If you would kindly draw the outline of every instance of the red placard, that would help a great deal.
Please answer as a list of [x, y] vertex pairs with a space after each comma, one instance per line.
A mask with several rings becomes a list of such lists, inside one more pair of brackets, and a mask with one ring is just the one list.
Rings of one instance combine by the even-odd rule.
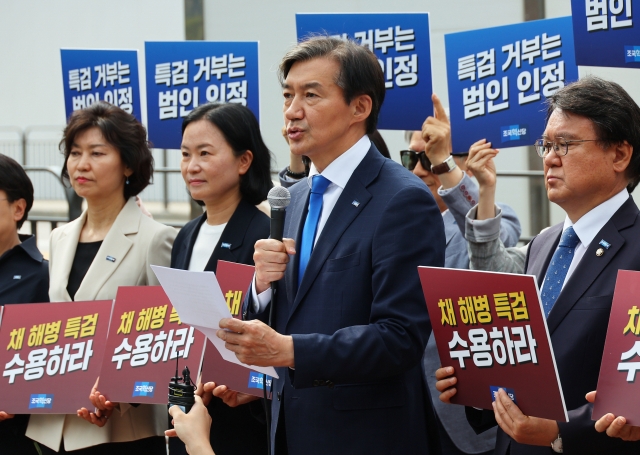
[[640, 325], [640, 304], [637, 299], [640, 292], [640, 272], [620, 270], [618, 274], [614, 294], [597, 388], [597, 393], [592, 415], [592, 419], [596, 420], [608, 413], [612, 413], [617, 416], [625, 416], [628, 425], [640, 426], [640, 410], [637, 399], [632, 398], [638, 396], [640, 389]]
[[458, 379], [457, 392], [451, 402], [491, 410], [493, 392], [502, 387], [511, 395], [524, 414], [563, 422], [568, 420], [565, 404], [536, 283], [534, 276], [426, 267], [418, 267], [419, 273], [442, 366], [453, 366]]
[[0, 365], [4, 368], [0, 384], [0, 407], [4, 412], [28, 414], [42, 413], [55, 414], [75, 414], [80, 407], [93, 408], [88, 397], [99, 374], [113, 301], [109, 300], [98, 301], [31, 304], [13, 304], [5, 306], [0, 331]]
[[195, 383], [202, 360], [205, 337], [201, 332], [186, 324], [182, 323], [161, 286], [131, 286], [118, 288], [110, 327], [100, 374], [99, 390], [108, 399], [115, 402], [167, 404], [168, 384], [175, 373], [178, 358], [180, 376], [184, 367], [188, 365]]
[[[213, 382], [220, 385], [226, 385], [229, 389], [261, 397], [263, 396], [263, 374], [235, 364], [225, 361], [212, 343], [207, 340], [203, 365], [201, 382]], [[219, 260], [217, 267], [216, 277], [232, 314], [236, 318], [241, 319], [242, 304], [253, 278], [256, 267]], [[267, 376], [267, 386], [271, 385], [271, 377]]]

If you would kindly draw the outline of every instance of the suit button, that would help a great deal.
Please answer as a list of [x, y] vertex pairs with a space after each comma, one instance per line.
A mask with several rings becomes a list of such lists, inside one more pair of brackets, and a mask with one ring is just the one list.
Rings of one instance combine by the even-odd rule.
[[280, 401], [281, 399], [281, 393], [279, 392], [277, 392], [277, 400]]

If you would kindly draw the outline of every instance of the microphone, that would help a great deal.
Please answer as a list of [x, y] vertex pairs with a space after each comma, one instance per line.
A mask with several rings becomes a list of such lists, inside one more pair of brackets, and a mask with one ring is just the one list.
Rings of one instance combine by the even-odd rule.
[[[291, 196], [287, 188], [280, 186], [274, 186], [268, 193], [267, 199], [271, 208], [270, 238], [280, 241], [283, 239], [283, 235], [285, 216], [285, 209], [290, 204]], [[266, 417], [266, 422], [268, 439], [268, 455], [271, 455], [271, 421], [270, 410], [267, 404], [267, 375], [263, 373], [263, 390], [264, 406]], [[276, 294], [277, 282], [271, 282], [272, 295], [269, 312], [268, 323], [269, 327], [272, 327], [272, 320]], [[270, 385], [273, 386], [273, 378]], [[270, 389], [269, 394], [273, 393]]]
[[277, 240], [282, 241], [283, 235], [285, 212], [286, 207], [289, 205], [291, 198], [289, 190], [287, 188], [280, 186], [274, 186], [269, 192], [267, 197], [271, 210], [270, 238]]
[[[287, 188], [280, 186], [274, 186], [269, 192], [267, 197], [271, 210], [270, 234], [270, 238], [277, 240], [282, 241], [283, 237], [285, 214], [285, 208], [289, 205], [291, 197], [289, 190]], [[276, 281], [271, 283], [272, 297], [270, 308], [268, 324], [271, 328], [272, 324], [272, 317], [277, 285]]]

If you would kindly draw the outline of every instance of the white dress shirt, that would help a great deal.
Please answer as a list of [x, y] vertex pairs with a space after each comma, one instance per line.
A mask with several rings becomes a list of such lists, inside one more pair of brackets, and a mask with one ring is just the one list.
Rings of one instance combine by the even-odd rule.
[[581, 217], [574, 225], [567, 215], [565, 219], [563, 231], [572, 226], [580, 241], [575, 249], [573, 258], [564, 281], [563, 286], [567, 283], [593, 240], [603, 240], [607, 241], [609, 239], [595, 239], [596, 235], [627, 200], [630, 196], [626, 188], [613, 197], [594, 208]]
[[192, 252], [188, 268], [191, 271], [203, 271], [208, 263], [215, 248], [219, 241], [227, 223], [216, 225], [209, 225], [205, 219], [205, 222], [201, 225]]
[[[314, 247], [317, 242], [326, 223], [334, 207], [352, 175], [355, 170], [362, 161], [368, 152], [371, 146], [371, 142], [367, 135], [364, 135], [358, 142], [328, 165], [320, 174], [314, 165], [312, 162], [307, 180], [310, 189], [312, 185], [312, 176], [319, 174], [325, 177], [331, 182], [327, 188], [323, 196], [323, 204], [321, 213], [314, 242]], [[255, 275], [252, 290], [252, 295], [255, 312], [263, 311], [271, 299], [271, 287], [256, 296], [255, 283]]]

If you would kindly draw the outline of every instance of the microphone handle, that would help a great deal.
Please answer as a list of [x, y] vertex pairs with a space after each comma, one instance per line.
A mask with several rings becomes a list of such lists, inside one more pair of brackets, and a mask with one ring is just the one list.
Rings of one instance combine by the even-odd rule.
[[[285, 208], [271, 208], [270, 235], [271, 239], [282, 241], [283, 237], [285, 214]], [[271, 302], [268, 321], [268, 325], [272, 328], [272, 318], [274, 305], [276, 294], [277, 282], [271, 282], [272, 295]]]

